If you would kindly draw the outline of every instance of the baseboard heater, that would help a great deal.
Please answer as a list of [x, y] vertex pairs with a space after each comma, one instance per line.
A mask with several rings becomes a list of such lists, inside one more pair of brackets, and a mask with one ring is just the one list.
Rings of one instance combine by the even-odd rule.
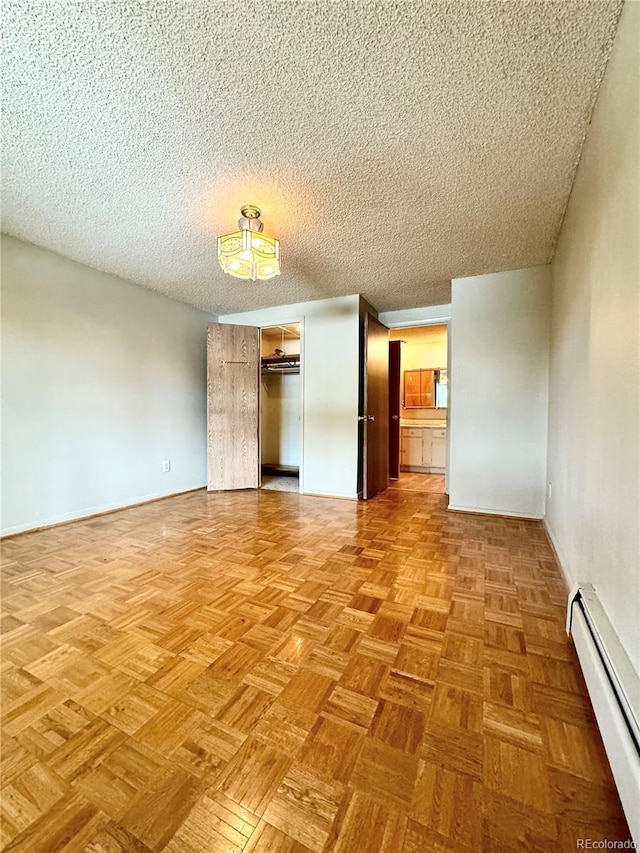
[[581, 583], [574, 586], [569, 596], [567, 615], [567, 633], [572, 636], [605, 748], [632, 837], [636, 844], [640, 844], [640, 680], [617, 636], [591, 584]]

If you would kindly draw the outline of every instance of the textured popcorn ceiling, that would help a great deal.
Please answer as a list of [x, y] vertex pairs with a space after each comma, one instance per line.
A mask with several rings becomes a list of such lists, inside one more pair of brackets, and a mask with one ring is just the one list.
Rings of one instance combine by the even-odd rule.
[[[429, 0], [321, 0], [229, 1], [169, 0], [3, 0], [4, 42], [3, 231], [194, 305], [219, 313], [360, 292], [380, 311], [448, 302], [451, 278], [545, 263], [550, 260], [620, 11], [619, 0], [433, 2]], [[244, 282], [223, 274], [216, 259], [216, 236], [235, 230], [242, 202], [261, 206], [266, 232], [281, 239], [282, 276], [267, 282]]]

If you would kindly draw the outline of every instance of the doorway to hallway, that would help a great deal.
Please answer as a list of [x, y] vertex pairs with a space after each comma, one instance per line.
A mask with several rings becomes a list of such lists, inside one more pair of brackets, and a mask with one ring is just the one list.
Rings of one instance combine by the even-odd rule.
[[[389, 444], [390, 476], [393, 481], [403, 480], [409, 474], [424, 475], [446, 475], [447, 457], [449, 386], [448, 355], [448, 324], [441, 322], [436, 324], [392, 329], [389, 338]], [[417, 488], [419, 481], [413, 481], [413, 490], [431, 490], [424, 484]]]

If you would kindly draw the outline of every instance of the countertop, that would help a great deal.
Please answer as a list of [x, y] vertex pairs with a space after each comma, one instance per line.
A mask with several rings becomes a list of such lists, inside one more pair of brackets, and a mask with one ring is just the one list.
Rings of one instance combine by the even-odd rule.
[[447, 420], [416, 419], [410, 420], [400, 420], [400, 427], [437, 428], [447, 428]]

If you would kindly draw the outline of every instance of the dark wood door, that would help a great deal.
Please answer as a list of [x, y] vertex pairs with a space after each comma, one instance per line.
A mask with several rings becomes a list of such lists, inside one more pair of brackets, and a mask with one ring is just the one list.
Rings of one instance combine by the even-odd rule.
[[213, 323], [208, 326], [207, 345], [208, 491], [258, 488], [259, 449], [258, 440], [259, 406], [259, 328]]
[[363, 498], [367, 500], [387, 488], [389, 475], [388, 398], [389, 340], [388, 342], [388, 329], [372, 316], [366, 313], [364, 323], [364, 410], [361, 416], [363, 420]]
[[389, 341], [389, 466], [389, 479], [398, 479], [399, 473], [400, 427], [400, 385], [401, 341]]

